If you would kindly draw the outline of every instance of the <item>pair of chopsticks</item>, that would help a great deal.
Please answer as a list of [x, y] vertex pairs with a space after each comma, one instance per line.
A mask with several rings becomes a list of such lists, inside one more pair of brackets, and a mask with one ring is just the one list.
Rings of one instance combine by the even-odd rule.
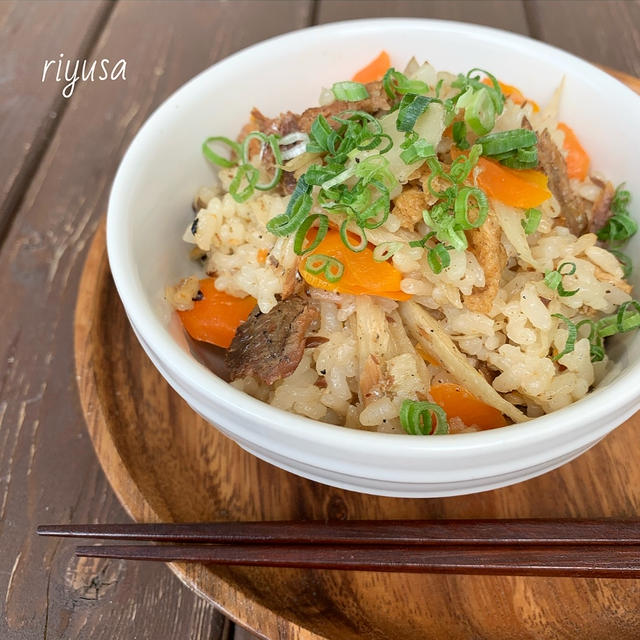
[[75, 551], [78, 556], [169, 562], [197, 562], [221, 565], [240, 565], [376, 571], [472, 574], [629, 578], [640, 577], [640, 519], [567, 520], [523, 519], [481, 520], [296, 521], [185, 523], [49, 525], [37, 527], [38, 535], [162, 543], [146, 544], [79, 546]]

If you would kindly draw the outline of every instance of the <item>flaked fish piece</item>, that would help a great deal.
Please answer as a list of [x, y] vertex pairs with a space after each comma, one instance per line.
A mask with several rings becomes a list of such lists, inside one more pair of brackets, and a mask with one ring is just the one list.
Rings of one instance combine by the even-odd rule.
[[318, 311], [307, 299], [300, 296], [293, 296], [280, 302], [268, 313], [264, 314], [256, 307], [247, 320], [239, 327], [227, 352], [225, 358], [231, 380], [248, 376], [252, 376], [264, 383], [269, 385], [292, 374], [300, 362], [304, 353], [306, 334], [311, 324], [318, 317]]

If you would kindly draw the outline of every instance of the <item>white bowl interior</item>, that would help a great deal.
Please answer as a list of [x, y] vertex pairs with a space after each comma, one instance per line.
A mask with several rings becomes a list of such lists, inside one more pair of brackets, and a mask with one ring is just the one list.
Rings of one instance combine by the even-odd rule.
[[[199, 151], [203, 139], [214, 134], [235, 137], [254, 105], [271, 117], [285, 110], [299, 111], [316, 103], [321, 87], [346, 78], [385, 47], [396, 67], [402, 69], [411, 56], [430, 61], [437, 69], [464, 73], [474, 66], [488, 69], [503, 81], [518, 86], [524, 94], [544, 105], [564, 76], [565, 84], [560, 117], [572, 126], [590, 154], [594, 168], [617, 184], [624, 181], [637, 199], [631, 204], [637, 212], [640, 195], [640, 113], [638, 97], [609, 76], [567, 53], [522, 37], [487, 28], [440, 21], [384, 19], [341, 23], [288, 34], [241, 52], [198, 75], [163, 104], [146, 123], [127, 152], [114, 183], [108, 217], [108, 244], [110, 261], [116, 284], [135, 329], [160, 360], [181, 370], [203, 394], [228, 395], [228, 402], [243, 406], [248, 415], [279, 419], [285, 429], [304, 422], [310, 434], [329, 427], [285, 414], [245, 396], [246, 401], [192, 359], [181, 329], [162, 297], [164, 286], [199, 270], [187, 257], [188, 249], [180, 237], [193, 216], [190, 203], [197, 188], [215, 181], [215, 172]], [[640, 375], [640, 334], [625, 337], [620, 369], [607, 382], [607, 387], [623, 376], [624, 388], [615, 389], [630, 403]], [[587, 406], [585, 401], [534, 422], [552, 429], [580, 420], [599, 405], [593, 397], [608, 390], [598, 389]], [[418, 445], [412, 438], [355, 432], [344, 438], [384, 438], [387, 445], [394, 439], [402, 449]], [[532, 424], [473, 434], [497, 445], [514, 429], [523, 434]], [[635, 237], [627, 250], [632, 256], [638, 255], [640, 238]], [[602, 400], [615, 403], [615, 395], [606, 395]], [[433, 446], [422, 442], [418, 448]]]

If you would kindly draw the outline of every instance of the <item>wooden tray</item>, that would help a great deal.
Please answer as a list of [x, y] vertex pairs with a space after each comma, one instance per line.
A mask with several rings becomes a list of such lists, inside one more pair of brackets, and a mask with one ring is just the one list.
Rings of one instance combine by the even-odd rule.
[[[579, 459], [553, 472], [515, 486], [475, 495], [438, 499], [398, 499], [374, 497], [327, 487], [289, 474], [251, 456], [197, 416], [170, 388], [147, 358], [133, 335], [111, 279], [106, 258], [104, 227], [100, 228], [92, 244], [81, 280], [75, 316], [75, 351], [79, 390], [87, 426], [102, 467], [124, 507], [136, 521], [181, 521], [361, 518], [570, 517], [631, 517], [640, 514], [640, 412]], [[245, 568], [212, 568], [202, 565], [171, 564], [171, 568], [181, 580], [241, 624], [268, 638], [307, 640], [321, 638], [348, 640], [357, 638], [418, 640], [435, 639], [605, 638], [634, 639], [640, 638], [640, 581], [625, 580], [427, 575]]]

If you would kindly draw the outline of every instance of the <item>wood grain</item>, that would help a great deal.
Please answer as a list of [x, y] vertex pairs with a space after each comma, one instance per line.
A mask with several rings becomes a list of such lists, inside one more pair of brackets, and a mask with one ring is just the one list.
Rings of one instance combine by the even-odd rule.
[[552, 0], [527, 0], [524, 5], [530, 27], [531, 36], [566, 50], [592, 62], [608, 66], [636, 76], [640, 76], [640, 0]]
[[0, 137], [3, 153], [0, 162], [0, 245], [56, 126], [68, 103], [61, 93], [64, 83], [55, 83], [55, 69], [50, 69], [46, 83], [42, 81], [44, 60], [58, 60], [60, 53], [64, 54], [64, 60], [84, 59], [89, 56], [96, 36], [102, 28], [111, 8], [107, 0], [85, 3], [53, 1], [49, 2], [22, 2], [14, 1], [0, 3], [0, 59], [2, 63], [2, 73], [0, 77]]
[[399, 0], [392, 2], [385, 0], [353, 1], [335, 0], [319, 0], [317, 12], [317, 22], [322, 23], [350, 19], [374, 17], [413, 17], [456, 20], [492, 26], [527, 35], [528, 25], [523, 3], [518, 1], [504, 0]]
[[[170, 389], [144, 355], [130, 329], [110, 279], [106, 263], [103, 234], [97, 234], [81, 284], [76, 313], [76, 351], [79, 382], [89, 430], [100, 459], [114, 489], [134, 519], [146, 521], [186, 521], [280, 519], [515, 517], [633, 517], [640, 507], [640, 471], [630, 453], [640, 432], [640, 414], [632, 419], [576, 461], [534, 480], [496, 491], [444, 499], [406, 500], [368, 496], [327, 487], [288, 474], [249, 455], [199, 418]], [[639, 581], [499, 576], [454, 576], [258, 568], [209, 568], [204, 565], [171, 565], [178, 575], [234, 618], [269, 638], [425, 638], [541, 638], [578, 637], [605, 638], [615, 632], [617, 638], [636, 638], [640, 632]]]
[[[0, 500], [0, 639], [43, 638], [69, 640], [91, 638], [220, 638], [230, 627], [211, 605], [188, 591], [162, 566], [126, 567], [118, 563], [79, 563], [73, 558], [71, 545], [34, 538], [36, 524], [52, 520], [118, 521], [125, 517], [96, 462], [84, 425], [77, 394], [73, 360], [73, 311], [80, 272], [88, 244], [104, 211], [114, 172], [128, 143], [152, 110], [177, 87], [216, 60], [265, 37], [306, 25], [309, 18], [310, 3], [262, 2], [205, 3], [118, 2], [92, 56], [128, 60], [126, 83], [95, 82], [78, 86], [26, 192], [0, 255], [0, 291], [10, 303], [0, 306]], [[23, 49], [26, 53], [31, 41], [25, 36]], [[88, 587], [89, 596], [82, 599], [83, 585]]]
[[[59, 87], [39, 84], [42, 60], [62, 42], [67, 56], [88, 33], [79, 20], [97, 8], [98, 2], [0, 2], [0, 80], [3, 153], [0, 162], [3, 189], [8, 183], [6, 177], [20, 175], [20, 183], [8, 200], [3, 190], [2, 210], [17, 214], [9, 236], [0, 237], [0, 290], [8, 301], [0, 309], [0, 487], [0, 638], [11, 640], [97, 638], [229, 638], [230, 631], [206, 604], [196, 599], [161, 567], [75, 563], [68, 544], [39, 541], [27, 535], [37, 523], [47, 521], [122, 521], [125, 517], [95, 460], [87, 438], [76, 392], [72, 356], [72, 315], [80, 269], [90, 239], [106, 203], [107, 191], [124, 148], [148, 113], [177, 86], [215, 60], [243, 46], [278, 33], [308, 25], [313, 16], [311, 0], [194, 3], [120, 2], [111, 16], [91, 55], [126, 57], [131, 79], [118, 90], [100, 83], [78, 88], [63, 113], [57, 111], [55, 126], [36, 126], [49, 111], [46, 92]], [[584, 12], [581, 2], [425, 2], [315, 2], [321, 20], [382, 15], [422, 15], [479, 22], [524, 33], [532, 23], [537, 36], [577, 52], [591, 60], [639, 73], [637, 2], [599, 2]], [[526, 628], [517, 638], [536, 637], [536, 630], [548, 624], [548, 637], [576, 638], [583, 626], [572, 626], [574, 617], [545, 620], [529, 584], [518, 583], [500, 593], [501, 605]], [[609, 469], [611, 478], [587, 479], [582, 492], [595, 492], [596, 501], [606, 500], [607, 483], [632, 482], [636, 476], [607, 465], [610, 453], [587, 453]], [[575, 491], [574, 480], [559, 473], [563, 513], [600, 516], [589, 500]], [[636, 606], [609, 586], [601, 594], [609, 609], [591, 638], [607, 623], [607, 635], [616, 634], [619, 608]], [[322, 500], [318, 511], [343, 516], [354, 510], [336, 494], [319, 495], [308, 485], [298, 489], [301, 498]], [[351, 604], [352, 585], [345, 583], [343, 618], [355, 620], [353, 628], [367, 628], [359, 601]], [[610, 505], [623, 515], [637, 514], [638, 496], [633, 490], [628, 496], [616, 495]], [[228, 489], [212, 511], [227, 517], [236, 512], [224, 505], [246, 499], [243, 492]], [[453, 604], [438, 596], [434, 605], [447, 607], [462, 620], [468, 607], [464, 600]], [[275, 627], [274, 638], [300, 638], [306, 633], [290, 625]], [[281, 607], [304, 615], [308, 602], [285, 597]], [[291, 497], [291, 489], [271, 486], [268, 497]], [[638, 637], [628, 620], [623, 620], [619, 637]], [[14, 79], [36, 84], [31, 92], [19, 94]], [[373, 617], [368, 638], [385, 637]], [[540, 513], [552, 512], [549, 496], [541, 495]], [[465, 511], [460, 499], [447, 509], [454, 516]], [[541, 487], [522, 487], [531, 503]], [[435, 502], [424, 515], [435, 515], [446, 510]], [[393, 508], [399, 517], [411, 513], [401, 502]], [[479, 509], [474, 501], [477, 514], [493, 515], [491, 503]], [[237, 627], [234, 640], [254, 637]], [[494, 604], [487, 598], [480, 603], [489, 616]], [[262, 505], [250, 503], [248, 510], [260, 515]], [[483, 638], [479, 630], [473, 628], [466, 637]], [[256, 470], [251, 482], [269, 478]], [[26, 164], [22, 149], [28, 145], [31, 161]], [[575, 589], [567, 600], [569, 604], [582, 593]], [[393, 637], [401, 637], [405, 623], [399, 625]], [[23, 21], [11, 22], [10, 16], [29, 16]], [[498, 631], [491, 640], [510, 637]], [[331, 584], [344, 584], [338, 575]], [[330, 606], [320, 599], [316, 607]]]

